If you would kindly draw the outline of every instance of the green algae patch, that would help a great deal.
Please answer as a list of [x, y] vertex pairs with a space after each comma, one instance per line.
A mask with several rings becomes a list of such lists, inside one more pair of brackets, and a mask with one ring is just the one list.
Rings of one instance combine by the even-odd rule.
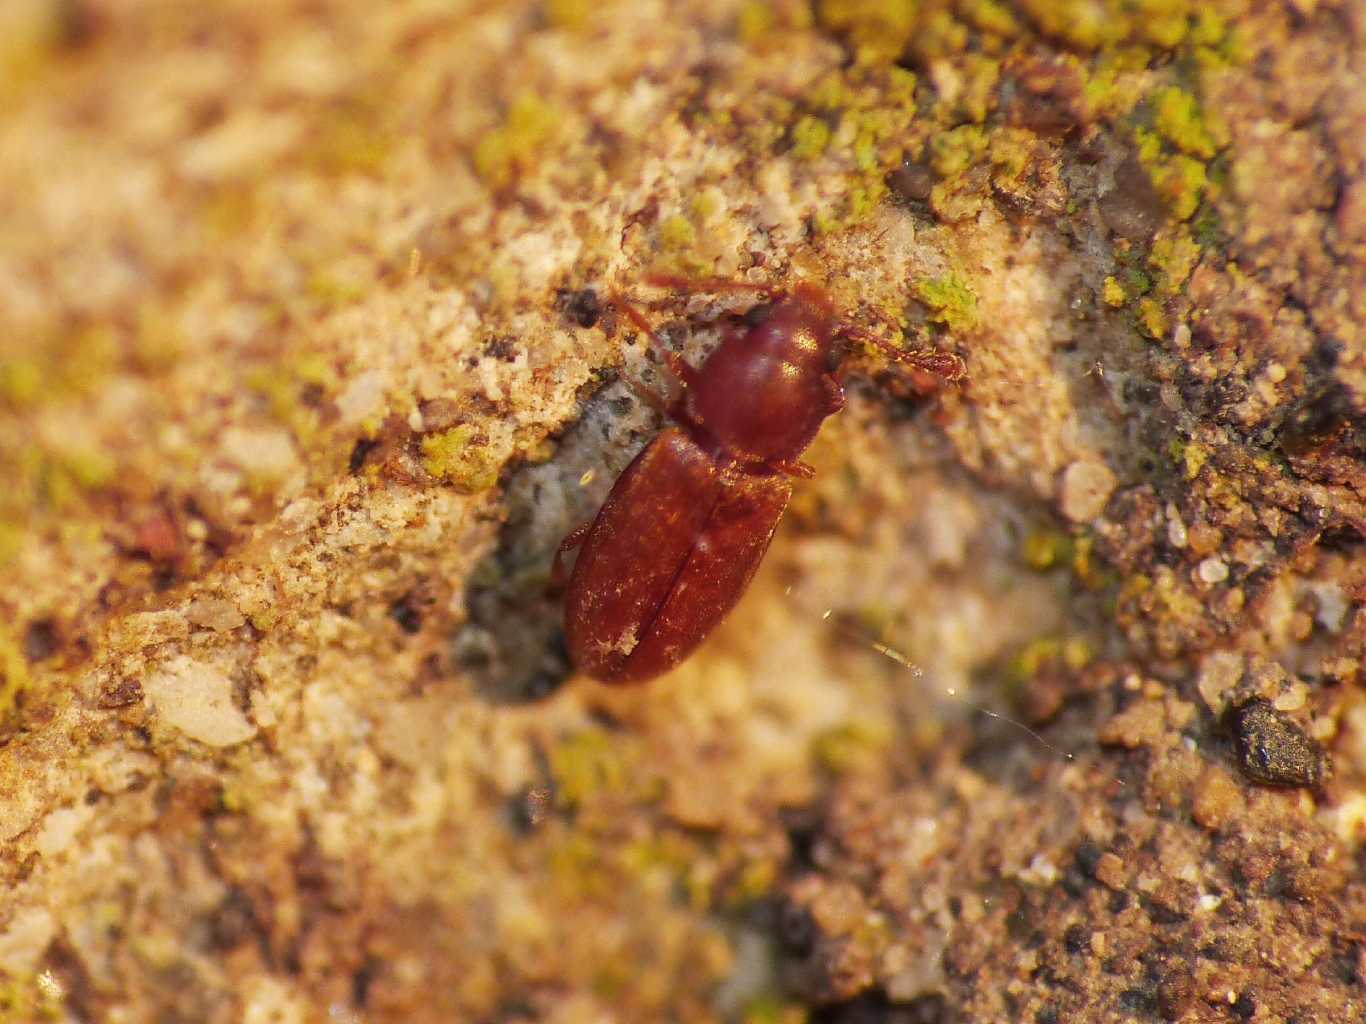
[[462, 424], [446, 431], [424, 437], [421, 444], [426, 471], [433, 477], [453, 484], [464, 493], [477, 493], [487, 490], [496, 484], [501, 465], [488, 456], [485, 446], [477, 443], [474, 428]]
[[560, 112], [535, 94], [523, 93], [510, 107], [501, 125], [481, 138], [475, 148], [473, 160], [476, 173], [491, 188], [496, 190], [509, 187], [518, 175], [529, 169], [540, 152], [555, 134], [562, 120]]
[[942, 277], [922, 280], [914, 285], [914, 295], [930, 310], [930, 319], [956, 332], [972, 330], [978, 323], [977, 297], [968, 284], [955, 274], [948, 274]]

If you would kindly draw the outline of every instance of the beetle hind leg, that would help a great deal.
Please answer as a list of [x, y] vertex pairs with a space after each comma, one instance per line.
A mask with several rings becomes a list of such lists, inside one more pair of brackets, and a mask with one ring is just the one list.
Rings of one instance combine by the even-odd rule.
[[546, 589], [547, 595], [556, 595], [563, 591], [569, 574], [564, 565], [564, 557], [567, 552], [578, 549], [584, 542], [595, 521], [591, 519], [577, 526], [566, 535], [557, 548], [552, 564], [550, 577]]

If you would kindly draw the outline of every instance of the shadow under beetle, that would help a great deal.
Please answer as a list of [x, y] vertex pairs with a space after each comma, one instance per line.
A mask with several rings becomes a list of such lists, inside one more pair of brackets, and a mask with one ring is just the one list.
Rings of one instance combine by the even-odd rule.
[[613, 302], [650, 340], [682, 387], [671, 401], [649, 396], [676, 424], [663, 430], [622, 473], [595, 518], [570, 533], [559, 547], [554, 576], [561, 577], [564, 552], [581, 547], [567, 590], [565, 629], [570, 656], [579, 670], [606, 683], [642, 682], [666, 672], [688, 657], [735, 605], [753, 577], [791, 496], [791, 477], [812, 477], [813, 469], [799, 460], [826, 418], [844, 407], [844, 390], [838, 374], [847, 343], [865, 343], [942, 381], [956, 381], [965, 374], [958, 356], [937, 350], [903, 351], [839, 315], [828, 291], [806, 281], [789, 288], [735, 281], [652, 276], [647, 283], [690, 291], [748, 291], [763, 302], [743, 321], [725, 326], [721, 342], [698, 369], [662, 344], [640, 312], [620, 296]]

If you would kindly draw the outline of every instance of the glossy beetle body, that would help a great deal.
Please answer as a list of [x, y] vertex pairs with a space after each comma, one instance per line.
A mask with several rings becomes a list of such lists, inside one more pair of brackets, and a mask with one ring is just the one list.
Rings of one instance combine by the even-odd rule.
[[811, 470], [798, 461], [826, 418], [844, 405], [843, 387], [834, 375], [837, 341], [856, 337], [886, 347], [892, 354], [959, 375], [962, 365], [941, 353], [905, 354], [837, 318], [833, 303], [824, 289], [803, 282], [789, 291], [721, 282], [694, 286], [759, 290], [771, 303], [763, 319], [753, 326], [732, 325], [699, 370], [692, 368], [657, 342], [641, 315], [625, 303], [618, 303], [663, 353], [684, 387], [667, 411], [677, 424], [656, 437], [620, 476], [595, 519], [566, 538], [561, 551], [583, 544], [568, 587], [564, 625], [570, 656], [580, 670], [606, 683], [642, 682], [667, 671], [685, 659], [733, 608], [754, 575], [791, 496], [790, 476], [811, 476]]

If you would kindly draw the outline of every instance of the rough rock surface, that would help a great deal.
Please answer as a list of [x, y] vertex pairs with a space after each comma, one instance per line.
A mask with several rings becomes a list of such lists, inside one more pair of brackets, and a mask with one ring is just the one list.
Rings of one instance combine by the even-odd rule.
[[[1366, 1017], [1366, 18], [1358, 0], [719, 0], [582, 3], [12, 0], [0, 6], [0, 896], [0, 1019], [247, 1021], [1346, 1021]], [[764, 570], [732, 619], [679, 671], [647, 686], [611, 689], [571, 675], [546, 587], [552, 553], [660, 424], [631, 383], [664, 388], [664, 371], [608, 300], [624, 290], [693, 362], [746, 299], [647, 288], [649, 270], [769, 281], [816, 280], [883, 336], [957, 352], [969, 379], [935, 394], [870, 351], [851, 355], [850, 406], [826, 425]]]

